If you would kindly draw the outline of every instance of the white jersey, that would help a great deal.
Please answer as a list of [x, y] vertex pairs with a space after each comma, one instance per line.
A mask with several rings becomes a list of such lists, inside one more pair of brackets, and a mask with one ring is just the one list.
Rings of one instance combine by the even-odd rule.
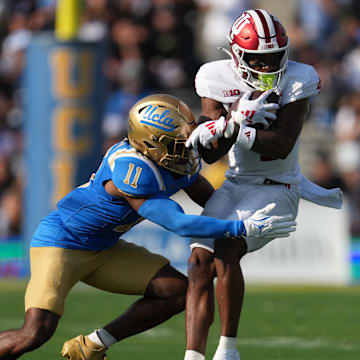
[[[294, 147], [286, 159], [271, 160], [257, 153], [246, 149], [235, 143], [229, 151], [229, 168], [226, 174], [227, 178], [232, 179], [239, 179], [254, 183], [262, 183], [265, 178], [284, 183], [291, 184], [298, 184], [301, 180], [301, 173], [298, 159], [299, 145], [299, 138]], [[222, 103], [227, 110], [234, 101], [245, 92], [253, 90], [242, 80], [234, 70], [232, 66], [232, 60], [221, 60], [204, 64], [199, 70], [196, 76], [195, 83], [196, 91], [199, 96], [213, 99]], [[280, 107], [292, 102], [318, 94], [320, 89], [320, 82], [318, 74], [312, 66], [305, 64], [292, 61], [289, 61], [287, 69], [281, 80], [279, 85], [280, 93]]]

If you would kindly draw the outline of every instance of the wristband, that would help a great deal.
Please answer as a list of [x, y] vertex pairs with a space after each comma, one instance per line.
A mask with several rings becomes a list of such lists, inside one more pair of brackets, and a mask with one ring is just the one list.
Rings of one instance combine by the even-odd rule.
[[239, 129], [239, 130], [236, 142], [237, 143], [243, 147], [249, 150], [251, 149], [255, 140], [256, 136], [256, 129], [245, 125], [241, 125]]

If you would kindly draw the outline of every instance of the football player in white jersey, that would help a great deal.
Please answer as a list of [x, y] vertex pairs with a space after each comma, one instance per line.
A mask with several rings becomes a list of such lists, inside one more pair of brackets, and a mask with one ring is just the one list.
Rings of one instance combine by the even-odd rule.
[[[202, 110], [197, 129], [190, 136], [186, 146], [197, 147], [206, 163], [213, 163], [228, 152], [229, 156], [229, 166], [224, 184], [211, 196], [202, 214], [221, 219], [246, 219], [257, 210], [273, 202], [277, 204], [271, 215], [291, 214], [296, 218], [300, 196], [322, 205], [340, 208], [342, 203], [342, 193], [340, 189], [325, 190], [310, 182], [301, 175], [298, 159], [299, 137], [309, 105], [309, 99], [320, 91], [320, 78], [312, 66], [288, 60], [289, 40], [279, 19], [262, 9], [245, 11], [234, 23], [229, 33], [230, 51], [231, 59], [216, 61], [204, 64], [197, 73], [195, 83], [197, 93], [202, 99]], [[275, 238], [257, 239], [249, 238], [227, 243], [221, 239], [192, 239], [191, 244], [192, 251], [188, 266], [189, 286], [187, 294], [187, 349], [185, 355], [185, 360], [204, 360], [208, 332], [214, 316], [214, 296], [213, 279], [217, 276], [216, 295], [221, 321], [221, 336], [214, 360], [238, 360], [237, 333], [244, 292], [244, 280], [239, 262], [244, 255], [261, 248]], [[279, 105], [265, 102], [273, 91], [279, 96]], [[265, 92], [257, 98], [250, 101], [250, 96], [255, 90]], [[238, 99], [237, 107], [232, 107], [231, 114], [227, 114], [230, 106]]]

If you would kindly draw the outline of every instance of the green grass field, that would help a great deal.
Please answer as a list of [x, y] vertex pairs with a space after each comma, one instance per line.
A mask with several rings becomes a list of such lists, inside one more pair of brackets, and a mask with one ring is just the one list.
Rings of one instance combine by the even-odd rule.
[[[239, 332], [239, 348], [242, 360], [360, 360], [360, 286], [343, 288], [283, 286], [248, 286]], [[73, 290], [67, 300], [66, 311], [53, 338], [41, 348], [32, 353], [22, 356], [23, 360], [61, 359], [59, 352], [64, 341], [81, 333], [86, 334], [107, 322], [127, 308], [135, 298], [104, 293], [84, 286], [79, 286]], [[166, 359], [183, 359], [185, 345], [184, 312], [161, 326], [120, 343], [111, 348], [108, 353], [109, 360]], [[1, 280], [0, 285], [0, 331], [21, 326], [23, 317], [23, 297], [26, 283], [19, 281]], [[219, 321], [217, 316], [209, 337], [207, 359], [211, 359], [217, 345], [219, 330]]]

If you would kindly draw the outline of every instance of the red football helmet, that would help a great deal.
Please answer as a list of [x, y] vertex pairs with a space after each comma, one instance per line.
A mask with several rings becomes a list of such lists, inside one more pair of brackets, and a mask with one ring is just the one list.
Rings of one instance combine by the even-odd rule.
[[[284, 28], [278, 19], [265, 10], [259, 9], [245, 11], [234, 23], [228, 36], [230, 44], [231, 53], [234, 63], [236, 72], [242, 77], [247, 84], [258, 90], [265, 90], [272, 89], [277, 87], [287, 66], [289, 41]], [[263, 72], [257, 71], [251, 68], [244, 58], [246, 54], [262, 54], [275, 53], [282, 52], [279, 69], [274, 72]]]

